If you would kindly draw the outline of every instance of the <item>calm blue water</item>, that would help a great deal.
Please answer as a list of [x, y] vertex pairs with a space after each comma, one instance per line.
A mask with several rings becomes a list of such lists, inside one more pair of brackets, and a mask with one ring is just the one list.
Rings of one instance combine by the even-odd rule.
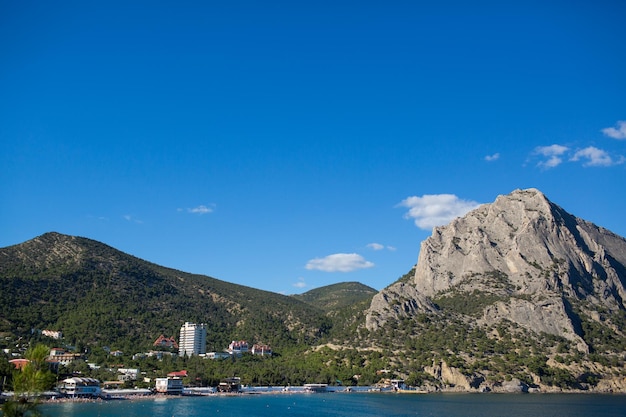
[[324, 394], [292, 394], [195, 397], [176, 397], [113, 401], [93, 403], [75, 403], [47, 404], [41, 407], [46, 416], [83, 417], [91, 416], [108, 417], [127, 417], [234, 416], [258, 417], [305, 416], [367, 417], [394, 416], [472, 417], [477, 416], [493, 417], [497, 416], [570, 417], [591, 417], [626, 416], [626, 395], [534, 394], [530, 395], [486, 394], [425, 394], [359, 393], [328, 393]]

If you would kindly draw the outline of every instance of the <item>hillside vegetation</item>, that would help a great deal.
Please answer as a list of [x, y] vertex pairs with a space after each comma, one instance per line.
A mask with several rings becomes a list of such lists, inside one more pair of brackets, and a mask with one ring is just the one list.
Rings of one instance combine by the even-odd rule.
[[378, 291], [372, 288], [357, 282], [346, 282], [329, 285], [319, 288], [313, 289], [305, 293], [291, 296], [294, 298], [316, 307], [328, 313], [336, 312], [345, 308], [364, 301], [369, 302]]
[[[380, 292], [356, 282], [339, 283], [293, 296], [285, 296], [166, 268], [133, 257], [96, 241], [51, 232], [19, 245], [0, 249], [0, 345], [14, 350], [37, 340], [51, 345], [59, 342], [39, 337], [38, 328], [64, 331], [63, 345], [86, 356], [63, 371], [89, 374], [104, 380], [116, 377], [107, 370], [118, 364], [145, 369], [148, 377], [157, 377], [174, 370], [188, 369], [187, 384], [211, 385], [228, 376], [240, 376], [245, 385], [281, 385], [311, 383], [371, 385], [397, 377], [425, 390], [496, 391], [538, 391], [583, 390], [601, 392], [626, 392], [626, 239], [568, 214], [535, 190], [518, 190], [437, 229], [422, 244], [417, 265]], [[133, 353], [148, 351], [159, 334], [177, 337], [183, 321], [207, 324], [207, 351], [222, 351], [232, 339], [271, 345], [275, 353], [270, 357], [245, 356], [222, 361], [207, 360], [197, 357], [133, 358]], [[0, 376], [9, 375], [6, 359], [0, 358]], [[101, 371], [90, 370], [84, 360], [102, 365]], [[106, 353], [115, 348], [125, 352], [121, 358]]]
[[176, 336], [182, 323], [187, 321], [207, 324], [207, 348], [220, 351], [232, 340], [239, 339], [268, 343], [277, 348], [314, 343], [331, 328], [330, 321], [321, 310], [294, 298], [225, 282], [205, 276], [191, 274], [159, 266], [123, 253], [101, 243], [89, 239], [62, 235], [57, 233], [48, 233], [28, 242], [0, 250], [0, 302], [3, 308], [0, 314], [0, 331], [26, 335], [33, 329], [61, 329], [70, 345], [98, 345], [129, 351], [147, 349], [160, 334]]

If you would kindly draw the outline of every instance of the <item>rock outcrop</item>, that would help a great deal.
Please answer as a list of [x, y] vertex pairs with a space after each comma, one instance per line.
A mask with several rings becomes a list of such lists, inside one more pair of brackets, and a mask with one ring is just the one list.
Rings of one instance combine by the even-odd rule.
[[390, 321], [420, 313], [438, 314], [436, 299], [457, 294], [473, 294], [486, 300], [477, 319], [478, 324], [493, 324], [505, 319], [536, 333], [544, 332], [569, 339], [582, 352], [589, 350], [582, 337], [579, 320], [570, 303], [576, 302], [579, 309], [597, 321], [601, 320], [599, 311], [609, 312], [604, 316], [626, 309], [626, 239], [572, 215], [550, 201], [537, 189], [526, 189], [498, 197], [494, 203], [483, 205], [443, 227], [435, 228], [431, 236], [422, 243], [413, 281], [396, 282], [374, 296], [366, 317], [366, 325], [371, 331], [380, 328]]
[[458, 369], [451, 367], [444, 361], [434, 364], [430, 367], [425, 367], [424, 371], [431, 376], [449, 386], [454, 387], [463, 391], [467, 391], [478, 388], [478, 387], [483, 380], [475, 377], [468, 377], [462, 374]]

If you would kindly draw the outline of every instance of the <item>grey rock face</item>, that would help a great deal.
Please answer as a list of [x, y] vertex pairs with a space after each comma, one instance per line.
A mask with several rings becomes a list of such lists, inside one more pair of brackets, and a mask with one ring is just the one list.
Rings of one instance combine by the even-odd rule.
[[435, 313], [438, 309], [431, 299], [451, 291], [488, 293], [498, 297], [497, 301], [484, 308], [481, 323], [491, 323], [506, 318], [530, 330], [563, 336], [577, 343], [580, 350], [586, 350], [584, 343], [577, 334], [566, 299], [585, 300], [592, 311], [596, 306], [613, 311], [626, 308], [626, 240], [600, 227], [575, 217], [551, 202], [537, 189], [526, 189], [498, 197], [494, 203], [484, 205], [442, 227], [435, 228], [431, 236], [422, 243], [413, 282], [393, 284], [375, 296], [368, 313], [366, 324], [369, 329], [375, 329], [400, 315], [413, 315], [417, 312]]
[[395, 320], [407, 315], [412, 316], [420, 312], [437, 313], [437, 308], [429, 298], [419, 293], [413, 285], [402, 283], [397, 283], [380, 292], [374, 296], [370, 308], [366, 317], [366, 326], [371, 329], [375, 329], [381, 324], [391, 319]]

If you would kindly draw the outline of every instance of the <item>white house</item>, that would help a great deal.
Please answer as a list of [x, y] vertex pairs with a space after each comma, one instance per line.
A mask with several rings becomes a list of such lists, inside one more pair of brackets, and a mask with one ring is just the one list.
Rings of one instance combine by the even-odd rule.
[[271, 356], [272, 354], [272, 350], [270, 346], [269, 345], [261, 344], [255, 344], [252, 349], [251, 351], [253, 355], [257, 355], [266, 356], [264, 355]]
[[241, 356], [243, 352], [244, 353], [248, 352], [248, 350], [249, 350], [247, 341], [241, 340], [239, 341], [233, 341], [230, 343], [227, 351], [231, 354], [237, 356]]
[[139, 369], [135, 368], [118, 368], [118, 373], [122, 375], [118, 375], [118, 380], [123, 381], [133, 381], [138, 379]]
[[208, 352], [203, 356], [207, 359], [214, 359], [212, 360], [219, 359], [227, 359], [231, 357], [231, 354], [227, 352]]

